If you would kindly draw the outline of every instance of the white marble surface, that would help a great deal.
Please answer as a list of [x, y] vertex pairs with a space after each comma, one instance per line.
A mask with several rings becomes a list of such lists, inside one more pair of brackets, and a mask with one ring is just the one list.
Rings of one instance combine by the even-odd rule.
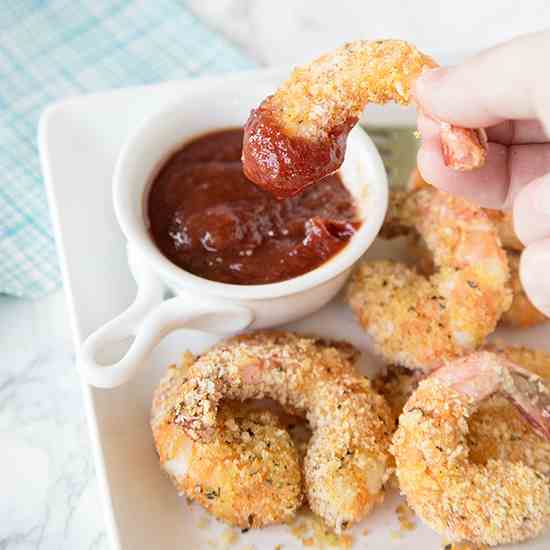
[[[64, 294], [60, 291], [40, 301], [29, 303], [0, 297], [0, 487], [0, 550], [50, 549], [55, 550], [102, 550], [108, 547], [91, 456], [79, 384], [65, 311]], [[387, 1], [381, 3], [346, 0], [333, 1], [265, 0], [189, 0], [189, 4], [199, 15], [233, 39], [261, 64], [295, 63], [347, 40], [360, 37], [397, 36], [410, 39], [430, 51], [450, 60], [518, 33], [537, 30], [550, 21], [550, 4], [546, 0], [510, 1], [506, 0], [494, 1], [464, 0], [453, 3], [434, 1], [419, 2]]]
[[0, 549], [18, 550], [37, 549], [77, 549], [102, 550], [108, 548], [84, 415], [79, 381], [74, 363], [74, 355], [65, 313], [64, 292], [59, 291], [42, 300], [29, 302], [0, 297]]

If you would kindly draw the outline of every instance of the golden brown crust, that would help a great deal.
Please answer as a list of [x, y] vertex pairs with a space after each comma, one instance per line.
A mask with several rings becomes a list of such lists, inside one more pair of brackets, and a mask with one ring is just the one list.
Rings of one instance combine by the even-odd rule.
[[[397, 423], [404, 406], [416, 388], [423, 377], [423, 373], [411, 370], [395, 365], [389, 365], [386, 370], [374, 378], [372, 382], [374, 388], [387, 402]], [[491, 343], [484, 345], [483, 349], [497, 354], [517, 365], [534, 373], [542, 378], [550, 380], [550, 352], [530, 349], [525, 347]], [[472, 418], [479, 416], [487, 417], [483, 403], [474, 414]], [[507, 400], [506, 402], [517, 417], [517, 413], [512, 405]]]
[[182, 400], [174, 409], [175, 420], [193, 439], [207, 441], [219, 429], [218, 404], [222, 398], [238, 399], [273, 398], [289, 411], [305, 414], [313, 431], [304, 464], [306, 490], [310, 507], [338, 530], [364, 517], [381, 497], [383, 484], [389, 475], [389, 457], [388, 448], [391, 426], [390, 413], [383, 399], [371, 389], [369, 381], [356, 373], [350, 360], [354, 354], [349, 345], [335, 344], [282, 332], [260, 332], [229, 339], [214, 347], [193, 364], [182, 392]]
[[[506, 250], [507, 259], [510, 272], [510, 286], [512, 294], [512, 301], [509, 309], [502, 314], [499, 323], [505, 326], [522, 328], [526, 328], [546, 322], [549, 319], [533, 305], [527, 296], [521, 283], [519, 272], [520, 253], [510, 250]], [[416, 239], [411, 242], [409, 250], [416, 259], [415, 266], [419, 273], [426, 276], [432, 275], [435, 269], [433, 262], [432, 256], [425, 244], [421, 239]], [[396, 230], [396, 228], [389, 226], [383, 228], [382, 236], [391, 236]]]
[[303, 485], [300, 456], [292, 440], [275, 415], [268, 411], [248, 410], [237, 403], [226, 402], [219, 411], [220, 428], [208, 443], [191, 441], [181, 427], [174, 423], [173, 407], [179, 401], [186, 378], [186, 364], [194, 360], [187, 355], [180, 367], [170, 367], [155, 392], [152, 411], [152, 426], [154, 439], [161, 465], [169, 475], [179, 492], [196, 501], [216, 517], [241, 528], [258, 527], [287, 521], [293, 517], [303, 500]]
[[[510, 308], [501, 315], [500, 324], [507, 326], [525, 328], [545, 322], [548, 318], [532, 305], [526, 294], [520, 281], [519, 272], [520, 253], [524, 247], [517, 237], [513, 228], [512, 213], [499, 210], [483, 209], [495, 227], [502, 246], [506, 251], [510, 273], [510, 282], [513, 298]], [[434, 270], [433, 261], [430, 253], [422, 239], [418, 239], [411, 244], [413, 255], [419, 259], [416, 265], [419, 272], [424, 275], [431, 275]], [[407, 187], [411, 192], [429, 185], [421, 176], [417, 168], [411, 173]], [[382, 231], [382, 235], [388, 238], [394, 237], [398, 229], [391, 224], [392, 220], [388, 220]]]
[[389, 261], [368, 261], [361, 264], [355, 272], [347, 291], [348, 302], [361, 324], [373, 338], [376, 348], [387, 361], [407, 367], [429, 371], [448, 359], [462, 355], [479, 347], [494, 329], [503, 312], [510, 308], [511, 292], [508, 286], [509, 273], [506, 256], [498, 240], [495, 229], [483, 211], [463, 200], [429, 187], [422, 187], [413, 192], [392, 194], [390, 209], [385, 227], [392, 228], [393, 236], [416, 230], [432, 253], [437, 271], [428, 279], [405, 265]]
[[510, 406], [499, 397], [491, 397], [480, 406], [474, 399], [443, 384], [435, 376], [422, 381], [407, 403], [399, 421], [399, 427], [393, 439], [392, 451], [396, 460], [399, 483], [409, 503], [420, 517], [434, 529], [451, 540], [465, 540], [479, 544], [493, 545], [521, 541], [535, 536], [550, 522], [550, 486], [547, 476], [550, 464], [550, 444], [540, 438]]
[[499, 460], [517, 463], [522, 463], [536, 470], [546, 476], [550, 476], [550, 442], [539, 437], [518, 411], [504, 396], [495, 395], [482, 402], [477, 409], [468, 420], [469, 431], [467, 440], [470, 451], [469, 458], [474, 464], [485, 464], [490, 460]]
[[433, 59], [419, 51], [415, 46], [400, 40], [360, 41], [346, 44], [333, 52], [324, 55], [304, 67], [296, 68], [290, 77], [268, 101], [282, 128], [288, 135], [306, 138], [315, 141], [326, 138], [333, 128], [359, 117], [367, 103], [385, 103], [391, 100], [404, 105], [409, 104], [411, 83], [426, 69], [438, 66]]
[[[296, 68], [289, 79], [269, 98], [262, 104], [262, 108], [271, 111], [277, 124], [283, 133], [293, 138], [301, 138], [314, 142], [327, 141], [336, 129], [358, 119], [368, 102], [381, 104], [391, 101], [404, 105], [411, 103], [411, 88], [417, 77], [425, 71], [439, 66], [431, 57], [421, 52], [413, 45], [402, 40], [388, 39], [374, 41], [360, 40], [346, 44], [340, 48], [319, 58], [303, 67]], [[486, 138], [483, 131], [455, 127], [447, 123], [441, 123], [442, 151], [447, 164], [457, 170], [467, 170], [481, 166], [486, 160]]]
[[[524, 246], [516, 235], [513, 225], [513, 217], [512, 212], [494, 209], [484, 208], [485, 213], [494, 224], [498, 235], [502, 245], [505, 249], [517, 252], [523, 251]], [[422, 177], [418, 169], [416, 167], [411, 173], [407, 185], [407, 189], [413, 191], [430, 185]]]
[[[258, 108], [252, 111], [246, 124], [243, 145], [243, 167], [246, 175], [251, 181], [275, 194], [279, 198], [295, 195], [303, 189], [337, 170], [344, 160], [347, 136], [368, 103], [384, 103], [391, 101], [406, 105], [413, 101], [411, 89], [416, 78], [426, 70], [437, 67], [433, 59], [419, 51], [415, 46], [404, 41], [391, 39], [371, 41], [360, 40], [349, 43], [295, 70], [273, 95], [265, 99]], [[442, 154], [446, 165], [456, 170], [469, 170], [483, 166], [487, 155], [487, 142], [484, 130], [458, 127], [439, 120]]]

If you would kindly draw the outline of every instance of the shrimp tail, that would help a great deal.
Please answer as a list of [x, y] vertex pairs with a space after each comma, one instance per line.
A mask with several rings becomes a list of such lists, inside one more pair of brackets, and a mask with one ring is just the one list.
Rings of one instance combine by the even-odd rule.
[[439, 121], [440, 129], [442, 153], [446, 166], [458, 171], [466, 171], [481, 167], [485, 162], [487, 155], [487, 134], [482, 128], [476, 129], [462, 128]]
[[503, 393], [514, 405], [526, 420], [541, 437], [550, 441], [550, 389], [541, 377], [523, 368], [512, 362], [488, 352], [479, 352], [449, 363], [436, 370], [432, 376], [437, 379], [443, 384], [469, 396], [477, 402], [487, 398], [498, 392]]
[[550, 441], [550, 389], [544, 382], [542, 378], [510, 362], [508, 367], [510, 376], [513, 382], [514, 393], [505, 393], [524, 418], [541, 437]]

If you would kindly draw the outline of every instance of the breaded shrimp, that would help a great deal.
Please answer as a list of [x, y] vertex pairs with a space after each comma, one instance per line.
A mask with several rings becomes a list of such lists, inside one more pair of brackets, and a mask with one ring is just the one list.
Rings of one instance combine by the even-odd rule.
[[511, 292], [508, 285], [509, 275], [506, 256], [500, 244], [494, 227], [482, 209], [432, 187], [423, 187], [415, 191], [393, 194], [385, 227], [393, 228], [391, 236], [416, 230], [432, 253], [436, 272], [428, 278], [406, 265], [390, 261], [367, 261], [361, 264], [352, 277], [347, 292], [347, 299], [359, 321], [373, 339], [375, 347], [386, 360], [409, 368], [430, 371], [446, 360], [463, 355], [480, 347], [495, 327], [502, 314], [511, 305]]
[[[246, 124], [243, 148], [244, 171], [248, 178], [280, 197], [290, 196], [336, 170], [344, 160], [346, 135], [356, 123], [367, 103], [384, 103], [391, 101], [404, 105], [413, 102], [411, 88], [416, 78], [426, 70], [437, 67], [437, 63], [414, 46], [402, 40], [383, 40], [369, 41], [359, 40], [348, 44], [319, 58], [307, 65], [294, 70], [290, 78], [271, 96], [264, 100], [258, 109], [253, 110]], [[468, 170], [482, 166], [486, 157], [486, 137], [484, 131], [456, 127], [440, 121], [443, 155], [447, 165], [457, 170]]]
[[[513, 220], [511, 212], [493, 209], [483, 208], [489, 218], [495, 226], [502, 245], [505, 249], [517, 252], [521, 252], [524, 248], [524, 246], [516, 235], [513, 225]], [[418, 169], [416, 167], [411, 173], [407, 185], [407, 189], [412, 191], [431, 185], [423, 179]]]
[[[416, 513], [435, 530], [453, 541], [465, 540], [478, 544], [494, 545], [521, 541], [536, 536], [550, 523], [550, 484], [547, 476], [550, 463], [550, 390], [540, 379], [496, 354], [483, 351], [452, 361], [421, 382], [406, 404], [393, 440], [392, 451], [396, 460], [397, 474], [401, 490]], [[488, 397], [494, 396], [497, 392], [502, 393], [515, 404], [532, 426], [528, 429], [525, 421], [518, 416], [511, 415], [501, 399], [491, 401], [493, 422], [486, 410], [480, 421], [467, 421]], [[512, 440], [516, 436], [525, 448], [536, 451], [533, 457]], [[501, 445], [486, 444], [482, 440], [488, 434], [492, 442], [500, 440]]]
[[187, 381], [182, 388], [180, 403], [174, 408], [174, 421], [195, 441], [210, 442], [220, 428], [218, 409], [220, 400], [224, 398], [244, 400], [254, 398], [271, 398], [280, 403], [288, 412], [305, 415], [313, 432], [304, 462], [305, 487], [310, 508], [324, 519], [327, 524], [339, 531], [351, 523], [362, 519], [382, 497], [383, 486], [389, 475], [390, 456], [388, 450], [391, 427], [390, 412], [383, 399], [372, 390], [369, 381], [356, 372], [351, 360], [355, 355], [348, 344], [333, 344], [288, 333], [260, 332], [230, 339], [216, 346], [196, 361], [190, 369]]
[[514, 327], [526, 328], [546, 322], [549, 319], [533, 305], [527, 296], [522, 285], [519, 274], [519, 270], [520, 254], [512, 251], [507, 251], [508, 264], [510, 269], [511, 280], [511, 287], [513, 295], [513, 300], [511, 306], [501, 317], [501, 324]]
[[[533, 305], [527, 296], [523, 288], [519, 274], [519, 269], [520, 253], [510, 250], [505, 250], [508, 262], [510, 273], [510, 286], [512, 294], [512, 301], [509, 309], [502, 314], [499, 323], [504, 326], [526, 328], [546, 322], [549, 319]], [[422, 239], [414, 239], [410, 245], [409, 250], [413, 256], [417, 258], [415, 265], [419, 273], [425, 276], [431, 276], [435, 270], [432, 255]], [[385, 227], [382, 232], [383, 236], [391, 235], [391, 228]]]
[[[372, 381], [373, 388], [386, 400], [396, 421], [399, 417], [406, 403], [425, 375], [421, 372], [407, 369], [398, 365], [389, 365], [386, 370], [377, 375]], [[497, 354], [544, 379], [550, 381], [550, 352], [531, 349], [520, 346], [510, 346], [491, 344], [484, 345], [483, 349]], [[483, 402], [471, 418], [482, 417], [485, 423], [487, 415], [483, 413], [486, 402]], [[492, 397], [487, 400], [487, 403], [496, 398]], [[513, 410], [512, 405], [506, 401], [509, 407]], [[506, 411], [507, 416], [513, 413]], [[490, 424], [490, 415], [487, 420]]]
[[[288, 433], [273, 413], [265, 411], [242, 409], [239, 403], [224, 403], [219, 412], [220, 427], [209, 442], [203, 443], [190, 439], [179, 425], [174, 422], [174, 407], [181, 397], [181, 391], [186, 379], [186, 365], [170, 367], [156, 390], [153, 401], [151, 422], [155, 444], [161, 465], [171, 478], [179, 493], [199, 503], [216, 517], [240, 528], [258, 527], [290, 520], [303, 501], [303, 484], [300, 457]], [[187, 364], [192, 363], [194, 358], [187, 356]]]
[[469, 460], [477, 464], [486, 464], [490, 460], [502, 460], [510, 462], [521, 463], [535, 469], [546, 476], [550, 476], [550, 442], [540, 437], [525, 420], [517, 409], [510, 402], [506, 397], [499, 395], [494, 395], [482, 402], [468, 420], [468, 432], [467, 439], [469, 450]]

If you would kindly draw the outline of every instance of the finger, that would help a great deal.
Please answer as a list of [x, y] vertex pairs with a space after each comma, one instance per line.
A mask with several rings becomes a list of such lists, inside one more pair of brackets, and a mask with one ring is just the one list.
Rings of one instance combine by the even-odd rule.
[[465, 198], [481, 206], [491, 208], [511, 208], [516, 195], [527, 183], [550, 172], [550, 144], [516, 145], [509, 147], [495, 143], [489, 143], [487, 160], [484, 166], [474, 171], [466, 172], [457, 172], [445, 166], [441, 153], [441, 144], [438, 137], [423, 141], [417, 157], [418, 167], [424, 179], [440, 189]]
[[425, 112], [434, 117], [460, 126], [471, 127], [485, 127], [492, 126], [508, 119], [528, 119], [543, 118], [548, 114], [542, 112], [542, 103], [549, 102], [544, 100], [550, 78], [544, 68], [547, 64], [547, 58], [550, 47], [550, 33], [538, 33], [521, 37], [481, 53], [458, 66], [427, 71], [416, 80], [414, 91], [415, 98]]
[[517, 235], [523, 244], [527, 245], [546, 238], [550, 238], [550, 173], [545, 176], [534, 180], [524, 187], [516, 196], [513, 207], [514, 228]]
[[446, 166], [441, 154], [441, 144], [438, 138], [425, 140], [418, 152], [417, 159], [418, 167], [423, 178], [428, 182], [442, 190], [462, 197], [470, 201], [485, 207], [498, 208], [504, 203], [507, 193], [507, 186], [503, 183], [508, 181], [508, 176], [506, 162], [506, 147], [496, 144], [489, 144], [489, 153], [485, 165], [475, 171], [465, 172], [459, 172], [451, 169]]
[[[546, 143], [550, 141], [550, 137], [541, 122], [537, 120], [516, 120], [514, 121], [508, 120], [486, 129], [487, 135], [489, 141], [506, 145], [529, 144]], [[419, 113], [417, 123], [418, 130], [423, 139], [430, 139], [438, 136], [440, 132], [440, 126], [438, 122], [423, 113]]]
[[531, 302], [542, 312], [546, 315], [550, 317], [550, 278], [547, 273], [550, 273], [550, 239], [545, 239], [529, 245], [523, 252], [520, 261], [520, 277], [523, 287]]

